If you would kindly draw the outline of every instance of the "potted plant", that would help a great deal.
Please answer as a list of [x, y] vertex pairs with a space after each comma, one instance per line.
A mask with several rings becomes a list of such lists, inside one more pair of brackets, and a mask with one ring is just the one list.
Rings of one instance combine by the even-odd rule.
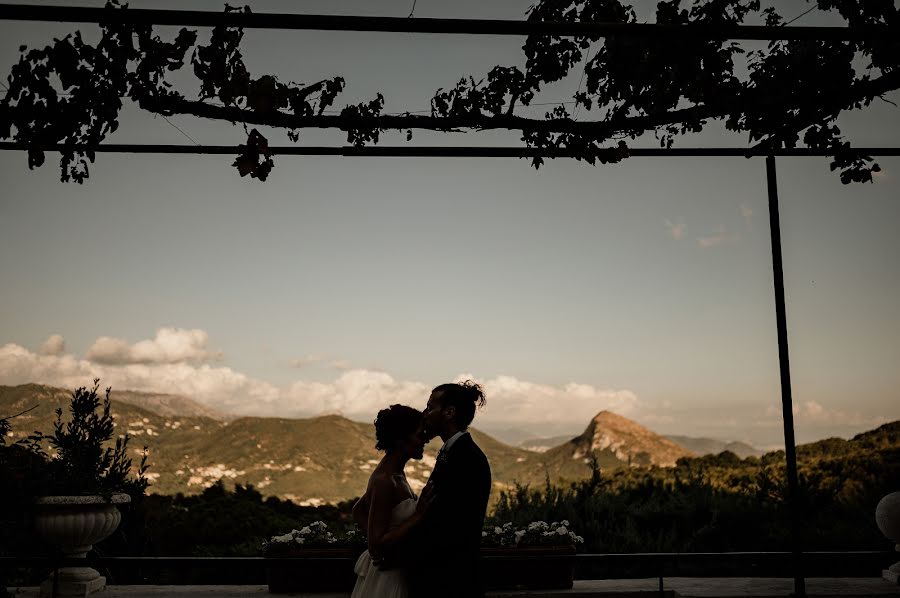
[[[514, 527], [511, 522], [482, 531], [481, 556], [487, 558], [483, 560], [484, 582], [488, 589], [568, 589], [573, 587], [576, 547], [585, 540], [569, 529], [569, 521], [556, 522], [535, 521], [522, 528]], [[516, 557], [535, 557], [524, 560]]]
[[[333, 534], [323, 521], [315, 521], [306, 526], [263, 542], [263, 554], [271, 564], [267, 564], [267, 576], [269, 591], [275, 593], [350, 592], [357, 580], [352, 565], [366, 547], [366, 538], [355, 526], [338, 535]], [[282, 561], [275, 565], [274, 560]]]
[[[144, 474], [147, 470], [145, 446], [136, 478], [130, 475], [132, 461], [127, 454], [129, 438], [127, 434], [110, 444], [114, 431], [109, 387], [101, 404], [98, 394], [99, 380], [95, 378], [93, 388], [80, 387], [73, 392], [69, 408], [71, 419], [63, 423], [63, 410], [57, 408], [53, 434], [45, 435], [37, 432], [31, 438], [35, 452], [42, 452], [41, 442], [46, 441], [55, 453], [46, 460], [43, 477], [38, 484], [34, 520], [36, 532], [43, 539], [56, 547], [61, 557], [84, 558], [94, 545], [112, 534], [122, 520], [117, 505], [131, 502], [132, 496], [142, 496], [148, 484]], [[61, 567], [41, 584], [41, 596], [87, 595], [105, 588], [105, 578], [90, 566]]]

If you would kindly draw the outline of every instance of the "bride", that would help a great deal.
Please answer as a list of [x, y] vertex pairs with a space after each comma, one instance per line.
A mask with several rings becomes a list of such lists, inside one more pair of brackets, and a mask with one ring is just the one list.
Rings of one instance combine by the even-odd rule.
[[351, 598], [408, 598], [409, 586], [406, 572], [401, 568], [378, 568], [373, 565], [373, 560], [383, 559], [386, 553], [407, 537], [422, 521], [435, 495], [431, 485], [426, 485], [421, 497], [417, 499], [404, 474], [404, 468], [409, 459], [421, 459], [427, 439], [423, 426], [422, 413], [414, 408], [397, 404], [379, 412], [375, 421], [376, 449], [385, 451], [385, 455], [370, 476], [366, 492], [353, 507], [353, 519], [367, 532], [368, 548], [358, 559], [354, 570], [358, 576]]

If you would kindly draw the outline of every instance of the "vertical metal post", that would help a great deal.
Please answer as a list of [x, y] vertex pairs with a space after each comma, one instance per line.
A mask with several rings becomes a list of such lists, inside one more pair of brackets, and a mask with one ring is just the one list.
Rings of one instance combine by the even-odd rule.
[[772, 154], [766, 157], [769, 215], [773, 265], [774, 285], [781, 388], [788, 486], [788, 499], [792, 530], [792, 547], [794, 566], [794, 596], [806, 597], [805, 582], [801, 564], [801, 546], [798, 495], [798, 478], [792, 404], [792, 397], [787, 332], [780, 222], [775, 159]]

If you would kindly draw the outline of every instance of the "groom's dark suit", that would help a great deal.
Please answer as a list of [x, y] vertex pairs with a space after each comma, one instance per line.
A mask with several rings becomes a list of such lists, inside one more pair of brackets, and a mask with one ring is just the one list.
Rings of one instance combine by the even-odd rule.
[[412, 598], [440, 597], [467, 598], [483, 596], [480, 571], [480, 550], [481, 536], [491, 485], [491, 473], [488, 460], [469, 434], [465, 433], [440, 455], [430, 478], [435, 487], [437, 496], [418, 531], [408, 554]]

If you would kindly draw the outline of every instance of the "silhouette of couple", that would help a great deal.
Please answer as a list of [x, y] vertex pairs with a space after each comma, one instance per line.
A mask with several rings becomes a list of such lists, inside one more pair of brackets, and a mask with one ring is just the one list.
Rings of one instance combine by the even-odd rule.
[[[351, 598], [411, 598], [440, 597], [468, 598], [483, 595], [479, 565], [481, 535], [491, 484], [491, 473], [487, 459], [466, 430], [474, 418], [476, 406], [484, 406], [485, 398], [479, 385], [469, 381], [439, 385], [432, 390], [424, 412], [403, 405], [393, 405], [379, 412], [375, 421], [376, 448], [386, 453], [371, 475], [365, 493], [353, 507], [353, 519], [367, 532], [368, 548], [358, 559], [355, 570], [358, 576]], [[420, 496], [416, 496], [404, 474], [404, 467], [410, 459], [422, 459], [425, 444], [437, 435], [444, 441], [434, 468]]]

